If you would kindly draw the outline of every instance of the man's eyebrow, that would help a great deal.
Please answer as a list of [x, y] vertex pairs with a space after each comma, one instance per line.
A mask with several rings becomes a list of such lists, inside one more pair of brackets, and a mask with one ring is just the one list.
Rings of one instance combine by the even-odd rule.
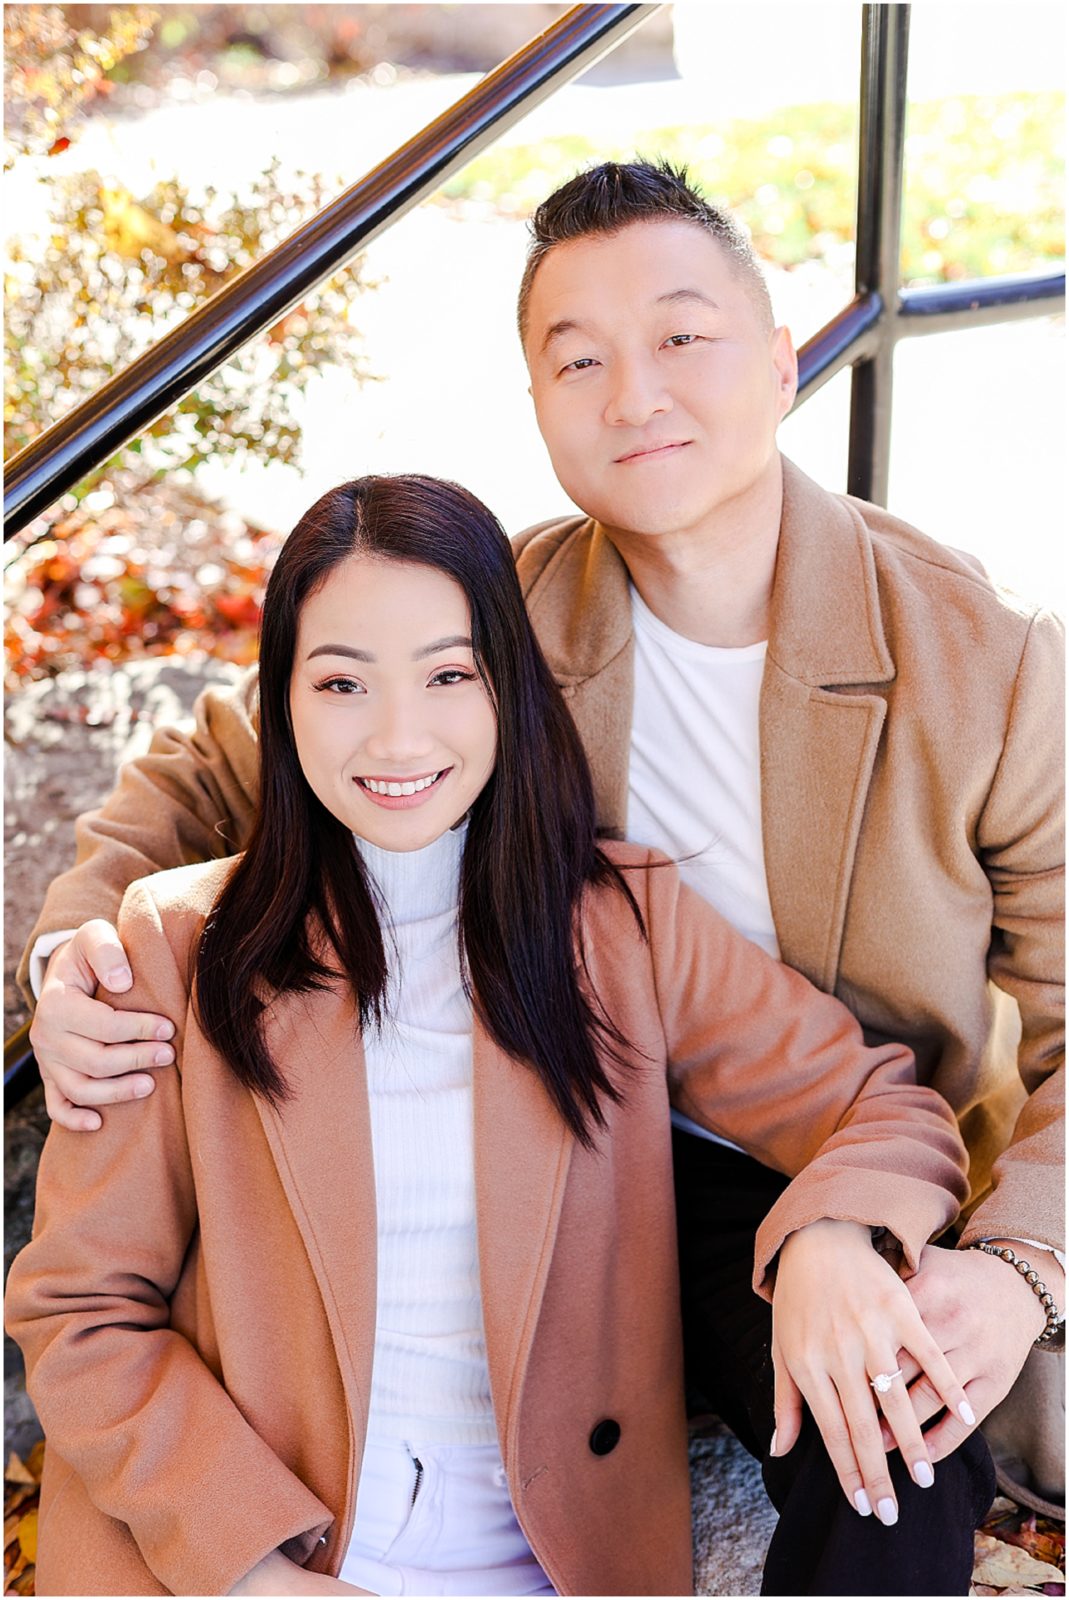
[[[373, 664], [378, 660], [373, 654], [355, 647], [339, 644], [323, 644], [310, 651], [306, 659], [310, 660], [323, 655], [335, 655], [350, 658], [360, 662]], [[469, 636], [454, 635], [441, 638], [413, 652], [412, 660], [421, 660], [448, 649], [457, 648], [472, 649], [472, 641]]]
[[680, 304], [695, 303], [716, 311], [720, 310], [719, 304], [704, 292], [693, 288], [684, 287], [664, 294], [657, 298], [656, 304]]
[[[657, 297], [654, 304], [697, 304], [714, 311], [721, 309], [718, 303], [702, 291], [694, 288], [682, 287]], [[561, 319], [549, 326], [543, 338], [539, 353], [544, 353], [555, 340], [569, 333], [586, 331], [582, 324], [572, 319]]]
[[543, 338], [540, 348], [540, 353], [544, 353], [554, 341], [568, 333], [580, 330], [581, 325], [573, 319], [562, 319], [550, 325]]

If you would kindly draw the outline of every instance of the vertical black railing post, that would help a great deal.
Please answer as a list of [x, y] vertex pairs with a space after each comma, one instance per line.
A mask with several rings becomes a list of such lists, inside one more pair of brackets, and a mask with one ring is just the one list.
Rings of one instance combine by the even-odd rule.
[[882, 303], [876, 350], [853, 367], [848, 462], [848, 492], [886, 505], [889, 471], [895, 323], [900, 281], [900, 243], [903, 182], [909, 4], [882, 3], [863, 6], [855, 284], [857, 295], [877, 295]]

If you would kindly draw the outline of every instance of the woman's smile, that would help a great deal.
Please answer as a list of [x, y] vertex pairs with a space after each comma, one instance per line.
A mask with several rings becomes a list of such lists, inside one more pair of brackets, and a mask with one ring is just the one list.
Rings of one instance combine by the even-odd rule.
[[372, 802], [387, 809], [408, 809], [425, 803], [441, 786], [452, 771], [451, 766], [415, 777], [357, 776], [353, 781]]

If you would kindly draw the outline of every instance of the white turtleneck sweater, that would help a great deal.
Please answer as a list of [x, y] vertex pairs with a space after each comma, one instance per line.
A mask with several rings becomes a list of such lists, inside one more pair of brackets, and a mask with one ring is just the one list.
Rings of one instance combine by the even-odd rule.
[[385, 1025], [364, 1034], [372, 1131], [377, 1207], [377, 1313], [368, 1437], [398, 1440], [416, 1438], [444, 1445], [481, 1445], [497, 1441], [482, 1320], [475, 1206], [472, 1091], [472, 1009], [462, 984], [458, 939], [459, 872], [467, 826], [451, 831], [420, 851], [390, 852], [358, 839], [357, 845], [381, 898], [390, 984]]

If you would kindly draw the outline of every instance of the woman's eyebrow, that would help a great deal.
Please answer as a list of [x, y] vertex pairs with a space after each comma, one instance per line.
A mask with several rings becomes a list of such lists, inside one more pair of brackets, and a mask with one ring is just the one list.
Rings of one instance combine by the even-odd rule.
[[[336, 655], [350, 658], [365, 663], [374, 663], [378, 660], [372, 653], [355, 647], [339, 644], [323, 644], [308, 652], [307, 661], [322, 655]], [[420, 660], [445, 650], [455, 648], [473, 649], [470, 636], [454, 635], [441, 638], [413, 652], [412, 660]]]
[[374, 663], [377, 658], [369, 652], [354, 647], [338, 644], [325, 644], [315, 648], [308, 653], [307, 660], [324, 655], [337, 655], [347, 657], [365, 663]]
[[467, 636], [455, 635], [441, 638], [413, 653], [412, 660], [420, 660], [447, 649], [459, 648], [472, 649], [472, 639]]

